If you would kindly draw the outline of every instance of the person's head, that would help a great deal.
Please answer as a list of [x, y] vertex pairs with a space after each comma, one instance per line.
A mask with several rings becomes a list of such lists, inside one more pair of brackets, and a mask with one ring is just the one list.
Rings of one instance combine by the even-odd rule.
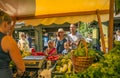
[[69, 43], [67, 41], [66, 43], [65, 41], [64, 46], [65, 49], [69, 49], [70, 47]]
[[31, 37], [30, 33], [26, 33], [25, 37], [27, 38]]
[[4, 33], [5, 34], [9, 33], [9, 32], [11, 29], [11, 24], [12, 20], [10, 16], [6, 13], [0, 10], [0, 31]]
[[23, 39], [23, 40], [26, 38], [25, 34], [22, 33], [21, 35], [21, 39]]
[[76, 27], [77, 29], [76, 24], [70, 24], [70, 31], [71, 33], [75, 33], [76, 31]]
[[116, 35], [120, 35], [120, 30], [117, 30], [116, 33]]
[[48, 36], [48, 33], [45, 33], [44, 36]]
[[54, 47], [54, 41], [53, 40], [49, 40], [48, 43], [48, 47], [50, 48]]
[[60, 36], [64, 36], [64, 29], [63, 28], [59, 28], [58, 30], [58, 34], [57, 34], [60, 38]]

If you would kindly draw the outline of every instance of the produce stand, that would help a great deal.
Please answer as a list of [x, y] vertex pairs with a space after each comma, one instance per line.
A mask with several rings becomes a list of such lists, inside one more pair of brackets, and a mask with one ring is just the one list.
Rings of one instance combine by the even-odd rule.
[[[49, 8], [48, 7], [48, 11], [44, 11], [45, 10], [39, 11], [39, 10], [35, 8], [38, 11], [34, 12], [33, 8], [30, 9], [33, 13], [30, 14], [30, 11], [27, 10], [29, 10], [28, 7], [32, 7], [35, 6], [31, 4], [30, 6], [24, 6], [20, 8], [18, 7], [22, 6], [23, 5], [22, 2], [23, 1], [23, 3], [27, 3], [32, 2], [30, 3], [35, 3], [30, 1], [28, 2], [26, 1], [20, 0], [16, 1], [13, 0], [6, 2], [6, 0], [2, 0], [4, 1], [1, 1], [1, 3], [3, 7], [2, 9], [5, 11], [8, 11], [9, 14], [11, 14], [11, 16], [15, 16], [18, 19], [30, 19], [32, 22], [33, 20], [31, 20], [32, 18], [35, 19], [35, 23], [32, 24], [36, 24], [37, 20], [36, 22], [36, 18], [40, 18], [38, 22], [39, 23], [43, 24], [48, 24], [46, 25], [52, 24], [50, 23], [49, 23], [50, 21], [51, 19], [48, 20], [49, 22], [46, 22], [45, 21], [47, 21], [45, 20], [52, 17], [56, 17], [55, 19], [57, 19], [62, 20], [59, 18], [69, 16], [77, 16], [81, 15], [83, 19], [85, 15], [86, 16], [91, 15], [96, 15], [97, 13], [97, 16], [99, 23], [101, 35], [103, 46], [104, 51], [105, 53], [104, 41], [104, 37], [102, 32], [102, 28], [101, 21], [100, 15], [105, 14], [110, 14], [109, 19], [110, 19], [109, 24], [109, 51], [112, 47], [113, 33], [112, 34], [113, 30], [113, 7], [112, 5], [114, 4], [114, 0], [101, 0], [102, 1], [98, 0], [94, 0], [92, 1], [94, 2], [92, 3], [87, 1], [89, 0], [81, 0], [81, 2], [78, 3], [78, 2], [73, 0], [73, 1], [70, 0], [73, 5], [73, 2], [77, 2], [80, 6], [80, 7], [78, 5], [78, 10], [78, 11], [73, 11], [71, 10], [72, 11], [65, 10], [67, 9], [69, 9], [71, 5], [67, 8], [64, 10], [61, 10], [61, 12], [57, 12], [49, 13], [50, 12], [51, 12]], [[111, 56], [109, 59], [108, 58], [106, 56], [106, 59], [108, 59], [108, 60], [102, 61], [102, 64], [100, 62], [100, 66], [96, 66], [101, 68], [95, 68], [95, 71], [93, 72], [89, 71], [90, 74], [89, 74], [91, 78], [95, 77], [95, 78], [100, 78], [100, 77], [97, 77], [100, 76], [105, 75], [105, 77], [101, 77], [102, 78], [109, 78], [111, 77], [106, 77], [106, 76], [105, 72], [106, 73], [108, 74], [108, 71], [109, 72], [109, 75], [114, 74], [114, 71], [112, 74], [109, 69], [110, 69], [111, 66], [106, 70], [108, 70], [107, 73], [106, 71], [100, 71], [101, 69], [105, 70], [103, 69], [109, 66], [106, 66], [107, 65], [105, 64], [111, 65], [114, 65], [115, 60], [118, 60], [118, 64], [119, 62], [119, 58], [118, 58], [112, 61], [114, 62], [111, 62], [110, 59], [111, 60], [110, 58], [114, 59], [113, 58], [113, 53], [111, 53], [112, 58]], [[13, 10], [14, 9], [16, 10], [14, 11], [13, 12], [11, 8], [9, 11], [9, 7], [5, 7], [7, 6], [3, 3], [7, 3], [12, 6]], [[88, 72], [84, 73], [86, 74], [82, 73], [85, 75], [80, 75], [82, 76], [78, 78], [86, 78], [86, 77], [88, 74]], [[54, 20], [52, 23], [60, 24], [65, 23], [66, 21], [65, 19], [64, 21], [57, 23]], [[101, 8], [101, 6], [102, 6], [109, 5], [109, 1], [111, 3], [110, 8], [107, 7], [109, 6], [104, 7], [106, 8]], [[12, 3], [17, 5], [18, 1], [19, 2], [21, 1], [21, 6], [20, 3], [19, 4], [20, 6], [11, 5]], [[67, 22], [71, 23], [75, 23], [79, 21], [72, 21], [73, 22], [67, 20]], [[93, 3], [98, 1], [98, 4], [103, 4], [102, 3], [105, 5], [100, 5], [96, 6], [97, 3]], [[97, 71], [102, 75], [98, 75], [95, 72]], [[36, 2], [37, 3], [38, 3], [38, 5], [41, 3], [42, 4], [42, 1], [39, 3], [38, 0]], [[56, 5], [58, 4], [53, 2], [57, 2], [56, 1], [52, 2], [51, 1], [49, 2], [56, 4]], [[95, 6], [90, 7], [91, 4], [94, 4], [95, 4], [95, 5]], [[40, 15], [42, 13], [40, 12], [46, 13], [48, 12], [48, 14], [44, 14]], [[85, 19], [79, 20], [80, 21], [87, 20], [86, 17]], [[61, 4], [66, 3], [71, 4], [66, 1], [67, 2], [61, 2], [63, 3]], [[85, 6], [83, 6], [82, 2], [85, 3], [86, 3]], [[60, 8], [60, 9], [58, 8], [58, 11], [61, 9], [65, 9], [64, 8]], [[52, 6], [56, 9], [57, 8], [56, 6]], [[91, 76], [92, 72], [95, 75]], [[113, 77], [116, 78], [120, 78], [119, 76], [117, 77]], [[74, 10], [74, 8], [76, 8], [77, 10], [77, 7], [75, 7], [72, 9]], [[107, 2], [108, 1], [108, 3], [104, 3], [103, 2]], [[92, 10], [92, 7], [96, 7], [94, 8]], [[41, 22], [43, 21], [46, 23], [43, 23]], [[109, 60], [110, 64], [109, 63], [109, 62], [106, 62]], [[83, 8], [81, 9], [79, 9], [81, 7]], [[53, 10], [53, 11], [57, 11], [57, 10]], [[112, 52], [116, 52], [118, 51], [114, 51]], [[113, 75], [113, 76], [117, 76], [115, 75], [117, 74]], [[41, 6], [36, 6], [38, 7], [41, 8], [39, 7]], [[119, 53], [115, 55], [117, 55], [120, 53], [118, 52]], [[59, 2], [58, 2], [59, 4], [61, 3]], [[80, 3], [82, 4], [80, 5], [79, 3]], [[24, 8], [27, 7], [27, 9]], [[104, 63], [105, 65], [105, 67], [104, 65], [103, 67]], [[95, 76], [97, 75], [98, 76], [96, 77]], [[46, 4], [45, 1], [44, 3]], [[75, 3], [74, 4], [77, 6]], [[88, 5], [87, 7], [86, 4]], [[52, 5], [48, 6], [49, 7]], [[37, 14], [32, 14], [35, 13]], [[72, 20], [74, 19], [73, 17]], [[120, 69], [119, 67], [117, 68]], [[33, 1], [35, 0], [31, 0]], [[64, 7], [66, 6], [62, 6]], [[16, 8], [17, 6], [18, 8]], [[87, 18], [89, 18], [88, 16]], [[30, 21], [29, 23], [31, 23]], [[115, 65], [114, 67], [116, 67]], [[39, 67], [38, 69], [40, 69]], [[92, 68], [91, 70], [93, 70]], [[75, 78], [74, 76], [73, 78]], [[84, 2], [85, 1], [87, 2]], [[66, 4], [65, 5], [67, 6]], [[66, 12], [67, 11], [69, 12]], [[118, 65], [119, 66], [120, 64]], [[54, 75], [54, 72], [53, 73]], [[104, 74], [101, 74], [102, 73]]]
[[73, 68], [71, 58], [71, 52], [68, 53], [68, 54], [60, 56], [58, 60], [55, 60], [57, 61], [53, 64], [52, 68], [49, 69], [53, 69], [51, 71], [51, 78], [64, 78], [65, 74], [70, 75], [73, 73]]
[[23, 58], [23, 59], [25, 63], [26, 70], [22, 77], [23, 78], [38, 78], [38, 72], [39, 70], [43, 70], [45, 68], [46, 58], [45, 56], [27, 56]]
[[58, 73], [52, 72], [51, 78], [55, 77], [62, 78], [63, 77], [65, 73]]
[[[47, 1], [47, 2], [43, 0], [32, 0], [28, 1], [22, 0], [11, 0], [10, 2], [6, 0], [2, 0], [0, 3], [0, 5], [3, 5], [0, 8], [1, 9], [6, 12], [13, 17], [17, 18], [16, 19], [16, 21], [24, 21], [26, 25], [26, 26], [31, 25], [36, 26], [40, 26], [40, 24], [48, 26], [54, 23], [57, 24], [64, 24], [65, 22], [72, 23], [76, 23], [80, 21], [85, 22], [92, 22], [93, 20], [97, 20], [96, 15], [96, 11], [99, 10], [99, 14], [102, 20], [100, 21], [106, 21], [108, 20], [109, 8], [109, 2], [113, 0], [97, 0], [93, 0], [89, 2], [88, 0], [75, 0], [77, 1], [72, 0], [68, 1], [69, 0], [52, 1]], [[41, 27], [38, 28], [40, 32], [39, 31], [40, 36], [40, 40], [37, 41], [37, 43], [41, 43], [40, 46], [41, 48], [42, 44], [42, 36]], [[9, 6], [6, 6], [5, 4], [6, 2]], [[60, 4], [63, 4], [62, 8], [61, 6], [60, 8]], [[75, 4], [75, 6], [70, 6], [73, 4]], [[102, 37], [102, 42], [104, 42], [103, 39]], [[53, 5], [56, 4], [55, 6], [50, 6]], [[9, 5], [10, 6], [12, 7], [10, 9]], [[29, 7], [30, 9], [27, 8]], [[38, 38], [37, 36], [36, 39]], [[111, 27], [110, 29], [112, 29]], [[89, 6], [86, 6], [87, 5]], [[43, 8], [45, 9], [42, 9]]]
[[57, 63], [56, 62], [52, 68], [53, 70], [51, 72], [51, 78], [52, 78], [57, 75], [57, 77], [64, 77], [62, 76], [66, 73], [61, 73], [57, 72], [59, 73], [55, 72], [55, 68]]
[[[51, 78], [63, 78], [65, 74], [65, 72], [57, 72], [56, 73], [55, 68], [57, 64], [57, 62], [53, 65], [52, 69], [53, 69], [51, 72]], [[70, 73], [66, 73], [68, 74], [72, 74], [72, 72]]]

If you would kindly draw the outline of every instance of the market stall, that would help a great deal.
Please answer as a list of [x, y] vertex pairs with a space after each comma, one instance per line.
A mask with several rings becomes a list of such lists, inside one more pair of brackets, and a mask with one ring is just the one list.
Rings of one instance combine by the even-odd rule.
[[[98, 20], [97, 18], [101, 19], [100, 20], [99, 22], [106, 21], [109, 19], [109, 4], [110, 0], [101, 0], [103, 1], [97, 0], [93, 0], [89, 2], [89, 0], [75, 0], [77, 1], [72, 0], [68, 1], [70, 0], [52, 1], [48, 1], [50, 2], [43, 0], [31, 0], [27, 1], [19, 0], [11, 0], [11, 2], [5, 0], [0, 2], [1, 8], [3, 10], [9, 14], [14, 17], [16, 17], [16, 20], [23, 21], [27, 22], [26, 23], [26, 25], [31, 25], [36, 26], [40, 24], [47, 25], [49, 25], [53, 23], [58, 24], [62, 24], [66, 22], [71, 23], [75, 23], [81, 21], [86, 22], [90, 22], [94, 20]], [[103, 46], [104, 49], [104, 45], [102, 29], [101, 30], [101, 35]], [[42, 36], [40, 36], [40, 42], [42, 42]], [[96, 13], [99, 16], [98, 18], [96, 15]], [[99, 23], [100, 28], [101, 28], [101, 24]], [[39, 45], [42, 46], [42, 44]], [[73, 5], [75, 6], [70, 6]], [[105, 48], [104, 51], [105, 53]], [[28, 9], [29, 8], [31, 9]]]
[[[113, 21], [113, 12], [112, 14], [113, 8], [109, 11], [109, 7], [113, 7], [112, 3], [115, 3], [110, 0], [90, 0], [92, 1], [86, 0], [62, 0], [58, 1], [38, 0], [13, 0], [9, 1], [5, 0], [4, 1], [0, 1], [1, 10], [5, 11], [13, 17], [15, 17], [15, 21], [25, 21], [26, 25], [32, 25], [37, 26], [38, 24], [42, 24], [47, 25], [55, 23], [56, 24], [62, 24], [66, 22], [71, 23], [75, 23], [79, 21], [88, 22], [90, 22], [94, 20], [98, 20], [99, 25], [100, 29], [100, 35], [102, 39], [101, 38], [103, 45], [102, 43], [103, 49], [104, 53], [105, 51], [104, 37], [103, 34], [101, 21], [105, 21], [110, 19], [110, 28], [109, 31], [113, 31], [112, 30], [113, 27], [111, 25], [113, 24], [112, 19]], [[112, 34], [110, 33], [108, 34], [110, 35], [109, 42], [112, 41]], [[110, 5], [110, 1], [111, 1], [111, 6]], [[109, 15], [110, 12], [110, 17]], [[41, 40], [40, 42], [42, 42]], [[112, 46], [111, 44], [110, 46]], [[71, 6], [72, 5], [74, 6]], [[29, 8], [31, 9], [28, 9]], [[15, 25], [15, 22], [14, 23]]]

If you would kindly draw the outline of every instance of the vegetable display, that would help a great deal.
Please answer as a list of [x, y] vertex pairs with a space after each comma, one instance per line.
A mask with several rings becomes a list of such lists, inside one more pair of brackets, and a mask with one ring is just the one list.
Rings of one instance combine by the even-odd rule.
[[65, 76], [65, 78], [120, 78], [120, 41], [114, 41], [115, 45], [115, 46], [111, 51], [110, 50], [108, 54], [104, 54], [104, 59], [102, 59], [98, 62], [94, 64], [91, 65], [88, 69], [83, 72], [75, 74], [71, 76]]

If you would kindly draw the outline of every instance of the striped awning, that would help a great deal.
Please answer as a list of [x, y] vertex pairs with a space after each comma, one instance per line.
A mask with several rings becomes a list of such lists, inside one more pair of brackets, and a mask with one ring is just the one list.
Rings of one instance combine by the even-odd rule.
[[33, 25], [38, 26], [36, 25], [41, 24], [48, 25], [53, 23], [58, 24], [62, 24], [66, 22], [70, 23], [74, 23], [80, 21], [86, 22], [90, 22], [94, 20], [97, 20], [96, 11], [98, 9], [101, 16], [101, 20], [104, 21], [108, 20], [109, 18], [109, 4], [110, 0], [0, 0], [0, 8], [5, 11], [12, 16], [16, 16], [17, 20], [22, 21], [26, 21], [24, 22], [28, 25]]

